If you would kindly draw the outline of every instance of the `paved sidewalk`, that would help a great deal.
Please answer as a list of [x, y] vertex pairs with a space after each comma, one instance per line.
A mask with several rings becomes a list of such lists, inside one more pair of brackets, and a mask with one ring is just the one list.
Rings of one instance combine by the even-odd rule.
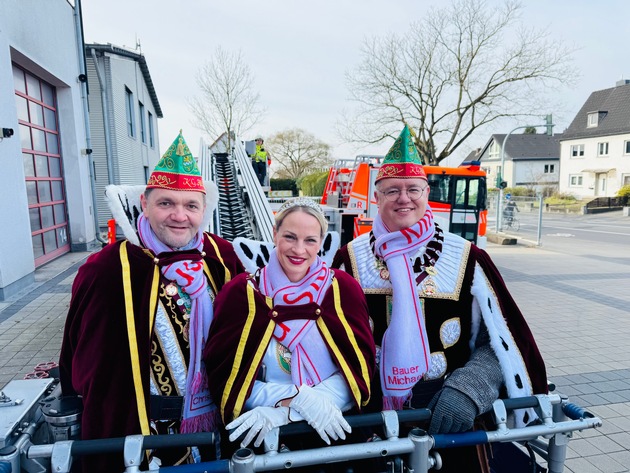
[[[614, 254], [607, 258], [594, 258], [586, 254], [564, 254], [539, 248], [528, 248], [522, 245], [510, 246], [489, 245], [488, 250], [501, 272], [510, 290], [528, 320], [544, 356], [550, 381], [556, 384], [557, 392], [568, 395], [571, 401], [589, 409], [604, 420], [603, 428], [577, 433], [569, 444], [569, 455], [565, 471], [577, 473], [601, 472], [612, 473], [630, 471], [630, 337], [630, 263], [615, 261]], [[78, 268], [89, 253], [71, 253], [56, 260], [36, 272], [37, 286], [10, 301], [0, 302], [0, 387], [12, 379], [22, 379], [38, 362], [57, 361], [72, 282]]]
[[567, 395], [571, 401], [588, 409], [603, 420], [603, 427], [575, 434], [569, 445], [567, 470], [576, 473], [604, 472], [609, 473], [630, 471], [630, 328], [630, 273], [628, 265], [614, 262], [614, 258], [596, 261], [587, 255], [565, 255], [538, 248], [515, 246], [491, 246], [488, 250], [501, 272], [511, 292], [528, 321], [545, 360], [549, 380], [556, 385], [556, 392]]
[[90, 253], [86, 252], [69, 253], [36, 270], [35, 275], [35, 284], [21, 293], [7, 300], [0, 302], [0, 387], [14, 379], [23, 379], [26, 374], [32, 372], [34, 367], [39, 363], [58, 360], [66, 315], [70, 299], [71, 285], [77, 270]]

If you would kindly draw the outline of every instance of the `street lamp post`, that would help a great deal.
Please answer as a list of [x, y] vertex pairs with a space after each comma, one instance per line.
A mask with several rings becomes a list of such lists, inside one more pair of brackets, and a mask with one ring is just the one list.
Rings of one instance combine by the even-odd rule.
[[500, 158], [501, 164], [500, 164], [499, 187], [499, 201], [497, 205], [496, 232], [498, 233], [502, 228], [502, 223], [503, 191], [504, 187], [502, 185], [504, 172], [505, 152], [505, 148], [507, 140], [512, 133], [517, 130], [521, 129], [546, 126], [546, 132], [550, 137], [552, 134], [552, 127], [554, 126], [552, 122], [552, 115], [546, 115], [546, 123], [542, 125], [534, 125], [520, 126], [513, 129], [506, 135], [503, 141], [500, 154]]

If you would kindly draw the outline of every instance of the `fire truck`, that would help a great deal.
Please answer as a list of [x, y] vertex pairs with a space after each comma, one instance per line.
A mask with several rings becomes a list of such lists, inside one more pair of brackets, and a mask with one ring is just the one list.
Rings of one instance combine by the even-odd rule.
[[[487, 220], [487, 199], [486, 176], [478, 161], [464, 162], [458, 167], [424, 166], [430, 187], [429, 204], [433, 210], [436, 222], [444, 229], [461, 236], [481, 247], [485, 247]], [[378, 211], [374, 197], [374, 182], [384, 156], [360, 155], [353, 160], [337, 160], [330, 169], [321, 202], [325, 206], [339, 209], [339, 229], [342, 244], [362, 234], [371, 230], [373, 219]]]

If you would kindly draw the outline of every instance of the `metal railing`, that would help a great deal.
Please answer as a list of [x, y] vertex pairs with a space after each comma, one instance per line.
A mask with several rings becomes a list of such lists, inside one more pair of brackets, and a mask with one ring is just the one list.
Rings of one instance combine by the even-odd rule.
[[609, 209], [620, 209], [629, 202], [627, 197], [597, 197], [585, 205], [587, 210], [600, 209], [606, 208]]
[[[418, 426], [430, 419], [431, 413], [428, 409], [401, 411], [384, 411], [380, 413], [346, 417], [352, 428], [375, 426], [382, 428], [385, 438], [372, 441], [284, 452], [280, 448], [280, 437], [314, 432], [305, 422], [274, 429], [268, 433], [263, 442], [264, 454], [255, 454], [250, 448], [241, 448], [228, 460], [159, 468], [161, 473], [186, 473], [219, 472], [250, 473], [357, 460], [384, 458], [393, 462], [390, 467], [404, 465], [409, 472], [426, 473], [433, 468], [440, 470], [443, 460], [435, 449], [447, 449], [467, 446], [497, 443], [528, 442], [532, 447], [532, 454], [546, 460], [549, 473], [563, 472], [569, 441], [573, 432], [602, 426], [602, 420], [557, 394], [551, 394], [495, 401], [492, 412], [496, 430], [430, 435], [419, 427], [408, 427], [409, 433], [401, 436], [402, 423]], [[32, 459], [50, 459], [50, 471], [57, 473], [69, 473], [74, 457], [123, 451], [125, 473], [141, 473], [140, 468], [146, 449], [162, 446], [213, 444], [213, 433], [183, 435], [151, 436], [132, 435], [125, 438], [81, 441], [61, 441], [53, 444], [22, 446], [25, 457]], [[509, 413], [519, 409], [532, 409], [539, 418], [534, 424], [518, 428], [508, 428]]]
[[233, 148], [232, 153], [240, 179], [240, 183], [243, 187], [246, 203], [249, 207], [251, 211], [255, 236], [260, 240], [269, 242], [273, 241], [273, 228], [274, 222], [272, 210], [252, 167], [251, 158], [247, 155], [244, 145], [237, 139]]

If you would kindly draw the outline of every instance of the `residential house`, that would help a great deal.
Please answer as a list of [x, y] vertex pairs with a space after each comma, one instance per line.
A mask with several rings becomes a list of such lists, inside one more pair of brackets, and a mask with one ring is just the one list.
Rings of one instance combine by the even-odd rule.
[[[486, 171], [488, 188], [498, 186], [497, 180], [499, 177], [506, 182], [508, 187], [525, 187], [538, 191], [542, 191], [546, 188], [558, 186], [560, 149], [559, 140], [561, 135], [550, 136], [546, 134], [510, 134], [507, 139], [505, 134], [493, 134], [482, 149], [477, 159], [481, 162], [482, 169]], [[501, 149], [505, 141], [505, 148], [503, 158], [503, 169], [501, 169]]]
[[141, 53], [109, 44], [85, 44], [85, 50], [89, 91], [90, 123], [95, 179], [95, 188], [99, 227], [104, 230], [111, 215], [104, 198], [104, 189], [107, 184], [116, 184], [135, 185], [146, 184], [148, 177], [160, 158], [157, 119], [163, 116], [146, 60]]
[[93, 245], [96, 237], [93, 214], [89, 167], [85, 77], [82, 48], [80, 1], [54, 0], [39, 1], [3, 0], [0, 18], [0, 129], [0, 158], [3, 179], [0, 188], [0, 220], [4, 224], [0, 236], [0, 300], [4, 300], [34, 283], [34, 269], [69, 251], [85, 251]]
[[561, 137], [561, 155], [560, 192], [572, 194], [580, 198], [603, 196], [615, 196], [620, 187], [630, 184], [630, 80], [618, 81], [615, 87], [594, 92], [591, 94]]

